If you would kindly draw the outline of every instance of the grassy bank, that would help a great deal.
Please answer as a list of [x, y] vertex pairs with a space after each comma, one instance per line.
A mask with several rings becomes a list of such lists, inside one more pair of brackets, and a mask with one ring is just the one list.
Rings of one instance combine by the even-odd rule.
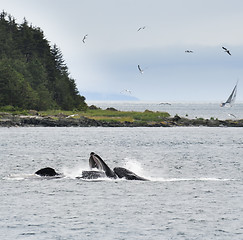
[[82, 115], [86, 117], [97, 120], [110, 121], [110, 120], [114, 121], [125, 122], [125, 121], [132, 122], [136, 121], [155, 122], [160, 122], [165, 118], [170, 116], [168, 113], [164, 112], [154, 112], [147, 110], [143, 112], [127, 111], [119, 111], [103, 110], [100, 109], [96, 110], [89, 110]]
[[88, 127], [92, 126], [97, 127], [153, 127], [194, 126], [221, 127], [243, 127], [243, 119], [234, 120], [220, 120], [212, 118], [208, 119], [199, 118], [191, 119], [184, 118], [177, 115], [171, 117], [167, 112], [155, 112], [147, 110], [143, 112], [125, 111], [118, 111], [112, 108], [107, 110], [97, 109], [89, 109], [86, 111], [63, 111], [59, 110], [43, 111], [38, 112], [33, 110], [27, 111], [18, 110], [8, 111], [0, 109], [0, 127], [23, 126], [34, 126], [57, 127]]
[[91, 119], [102, 121], [113, 122], [115, 121], [120, 122], [136, 122], [134, 121], [143, 122], [160, 122], [165, 118], [170, 116], [168, 113], [164, 112], [155, 112], [149, 111], [147, 110], [143, 112], [127, 111], [118, 111], [106, 110], [98, 109], [94, 109], [92, 110], [88, 110], [84, 112], [80, 112], [60, 111], [52, 111], [40, 112], [39, 114], [42, 116], [56, 116], [54, 117], [62, 116], [76, 118], [85, 117]]
[[[166, 118], [170, 117], [169, 113], [165, 112], [155, 112], [147, 110], [143, 112], [129, 111], [117, 111], [116, 109], [112, 108], [105, 110], [99, 108], [93, 109], [89, 109], [86, 111], [68, 111], [58, 110], [38, 111], [40, 112], [29, 110], [31, 111], [9, 108], [0, 109], [0, 112], [5, 113], [16, 115], [23, 115], [27, 116], [30, 115], [34, 115], [44, 117], [49, 117], [54, 119], [63, 118], [69, 118], [78, 119], [84, 117], [100, 121], [115, 122], [152, 122], [157, 123], [161, 122]], [[2, 114], [0, 113], [0, 118]]]

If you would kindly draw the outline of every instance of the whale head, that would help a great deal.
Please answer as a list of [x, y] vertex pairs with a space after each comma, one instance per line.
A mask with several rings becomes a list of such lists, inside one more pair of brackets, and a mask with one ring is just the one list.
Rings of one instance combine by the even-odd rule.
[[99, 155], [98, 155], [93, 152], [91, 152], [90, 155], [89, 161], [89, 165], [91, 169], [96, 168], [100, 171], [104, 171], [107, 177], [112, 178], [116, 178], [116, 175], [108, 166]]

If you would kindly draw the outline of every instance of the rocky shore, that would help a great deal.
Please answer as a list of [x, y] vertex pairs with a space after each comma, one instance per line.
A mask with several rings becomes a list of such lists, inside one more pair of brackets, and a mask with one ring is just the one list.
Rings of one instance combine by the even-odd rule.
[[220, 127], [243, 127], [243, 119], [237, 120], [228, 120], [208, 119], [204, 119], [200, 118], [196, 119], [192, 119], [182, 118], [176, 115], [177, 116], [162, 119], [161, 122], [152, 122], [136, 121], [132, 122], [124, 121], [126, 122], [112, 121], [108, 121], [96, 120], [88, 118], [81, 116], [76, 117], [74, 116], [61, 116], [63, 115], [55, 116], [39, 116], [27, 115], [29, 116], [21, 115], [15, 115], [7, 113], [0, 113], [0, 127], [55, 127], [159, 127], [192, 126]]

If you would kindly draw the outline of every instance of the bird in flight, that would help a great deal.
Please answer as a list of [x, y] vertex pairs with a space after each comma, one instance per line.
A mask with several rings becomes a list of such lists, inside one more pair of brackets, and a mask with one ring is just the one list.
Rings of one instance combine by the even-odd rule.
[[184, 52], [189, 53], [193, 53], [193, 51], [191, 50], [187, 50]]
[[235, 118], [237, 117], [233, 114], [229, 113], [228, 115], [233, 117]]
[[227, 48], [223, 47], [222, 47], [225, 51], [226, 52], [230, 55], [232, 54], [230, 52]]
[[83, 41], [82, 39], [83, 42], [84, 44], [87, 37], [89, 35], [87, 34], [83, 37]]
[[143, 30], [147, 27], [144, 26], [143, 27], [139, 27], [137, 31]]
[[144, 71], [141, 69], [140, 65], [138, 65], [138, 69], [141, 74], [143, 74]]
[[132, 94], [131, 90], [125, 89], [120, 92], [123, 93], [125, 92], [126, 93]]

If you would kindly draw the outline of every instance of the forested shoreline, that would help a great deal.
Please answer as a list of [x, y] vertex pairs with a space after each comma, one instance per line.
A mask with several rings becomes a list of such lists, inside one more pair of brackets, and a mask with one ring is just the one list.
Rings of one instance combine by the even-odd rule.
[[55, 109], [72, 110], [86, 110], [87, 106], [84, 97], [80, 95], [75, 82], [69, 75], [68, 68], [65, 63], [60, 49], [54, 43], [53, 47], [45, 37], [43, 31], [38, 27], [31, 26], [25, 18], [22, 24], [17, 24], [15, 18], [3, 11], [0, 13], [0, 107], [11, 106], [15, 108], [41, 110]]

